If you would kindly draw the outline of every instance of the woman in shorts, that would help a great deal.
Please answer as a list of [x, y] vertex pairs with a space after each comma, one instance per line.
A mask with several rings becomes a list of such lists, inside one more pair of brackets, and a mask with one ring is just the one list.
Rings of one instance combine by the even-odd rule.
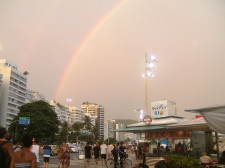
[[70, 157], [71, 149], [67, 146], [65, 142], [63, 142], [61, 147], [59, 149], [58, 157], [60, 161], [60, 163], [62, 166], [62, 168], [68, 168], [70, 163]]

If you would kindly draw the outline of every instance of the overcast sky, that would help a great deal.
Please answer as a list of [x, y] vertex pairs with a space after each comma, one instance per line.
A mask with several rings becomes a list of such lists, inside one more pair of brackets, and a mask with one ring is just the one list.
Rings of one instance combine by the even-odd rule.
[[[182, 116], [189, 116], [183, 109], [202, 107], [225, 104], [225, 0], [219, 0], [112, 0], [38, 0], [34, 1], [26, 0], [15, 1], [11, 0], [0, 0], [0, 58], [5, 58], [16, 64], [22, 72], [26, 70], [29, 71], [28, 89], [37, 90], [49, 99], [55, 98], [62, 104], [66, 104], [66, 98], [71, 98], [74, 105], [79, 106], [85, 101], [93, 102], [105, 106], [106, 118], [138, 119], [138, 114], [133, 110], [144, 107], [144, 79], [140, 76], [144, 73], [145, 63], [145, 53], [157, 55], [158, 60], [155, 78], [150, 80], [149, 89], [149, 96], [152, 101], [161, 100], [165, 98], [176, 102], [178, 107], [178, 114]], [[68, 65], [73, 66], [67, 72]], [[66, 71], [69, 76], [63, 78]]]

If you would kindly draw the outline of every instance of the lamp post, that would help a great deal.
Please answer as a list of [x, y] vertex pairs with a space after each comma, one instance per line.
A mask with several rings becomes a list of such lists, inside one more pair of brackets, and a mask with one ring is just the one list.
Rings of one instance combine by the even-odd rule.
[[68, 112], [67, 116], [68, 114], [67, 127], [67, 144], [68, 142], [68, 138], [69, 134], [68, 136], [69, 132], [68, 133], [69, 129], [68, 131], [69, 124], [70, 114], [69, 107], [71, 106], [69, 106], [72, 101], [72, 99], [68, 98], [67, 97], [66, 101], [68, 104]]
[[144, 111], [141, 109], [137, 109], [133, 111], [140, 113], [139, 114], [139, 121], [142, 122], [144, 117]]
[[148, 82], [149, 78], [152, 78], [156, 75], [153, 72], [156, 68], [155, 62], [156, 64], [157, 60], [156, 56], [152, 55], [148, 55], [146, 52], [145, 59], [145, 72], [142, 76], [144, 79], [145, 77], [145, 103], [146, 115], [150, 115], [149, 111], [148, 98]]

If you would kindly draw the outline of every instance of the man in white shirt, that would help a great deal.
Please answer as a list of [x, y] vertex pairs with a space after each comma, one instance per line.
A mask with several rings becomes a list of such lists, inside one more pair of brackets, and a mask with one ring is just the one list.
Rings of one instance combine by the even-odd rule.
[[102, 164], [103, 166], [103, 161], [106, 165], [106, 159], [107, 149], [107, 145], [103, 142], [101, 146], [100, 145], [101, 152]]

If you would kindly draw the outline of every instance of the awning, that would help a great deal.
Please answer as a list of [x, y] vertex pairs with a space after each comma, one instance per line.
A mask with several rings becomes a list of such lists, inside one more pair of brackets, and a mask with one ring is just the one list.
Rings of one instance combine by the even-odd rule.
[[210, 129], [207, 123], [203, 117], [199, 118], [195, 118], [191, 120], [175, 124], [173, 124], [165, 126], [168, 129], [175, 129], [180, 130], [180, 129], [184, 130], [197, 131], [205, 131], [210, 130]]
[[129, 127], [121, 128], [114, 131], [117, 132], [138, 132], [150, 130], [163, 129], [165, 128], [161, 126], [153, 126], [149, 125], [151, 126], [137, 127]]
[[219, 133], [225, 134], [225, 106], [217, 106], [213, 107], [201, 108], [198, 109], [184, 110], [188, 112], [200, 113], [204, 118], [208, 124], [210, 128]]

